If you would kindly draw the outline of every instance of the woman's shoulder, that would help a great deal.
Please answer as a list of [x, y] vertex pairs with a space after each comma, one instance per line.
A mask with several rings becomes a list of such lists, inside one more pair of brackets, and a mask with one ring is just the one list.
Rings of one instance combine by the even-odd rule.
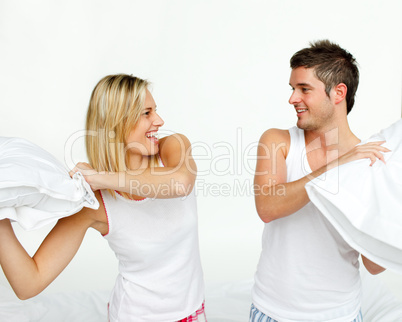
[[184, 134], [176, 133], [169, 136], [162, 138], [159, 143], [159, 154], [162, 161], [166, 165], [172, 163], [168, 161], [172, 161], [175, 164], [177, 164], [177, 158], [181, 159], [191, 155], [191, 144], [188, 138]]
[[183, 134], [179, 133], [176, 133], [162, 138], [159, 142], [159, 146], [160, 150], [164, 149], [165, 148], [171, 148], [190, 145], [190, 142], [188, 138]]

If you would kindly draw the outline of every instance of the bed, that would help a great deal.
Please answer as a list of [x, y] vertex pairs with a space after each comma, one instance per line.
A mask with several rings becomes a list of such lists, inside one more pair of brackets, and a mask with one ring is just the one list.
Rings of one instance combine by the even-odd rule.
[[[80, 291], [70, 291], [61, 287], [58, 292], [45, 292], [34, 298], [24, 301], [19, 301], [6, 281], [0, 282], [0, 322], [21, 322], [30, 321], [53, 322], [63, 321], [84, 322], [96, 322], [107, 321], [107, 302], [111, 290], [105, 280], [104, 276], [115, 276], [115, 274], [106, 274], [107, 269], [103, 263], [94, 263], [99, 254], [105, 255], [104, 245], [96, 245], [89, 243], [84, 243], [76, 257], [82, 256], [86, 259], [79, 269], [83, 276], [89, 276], [98, 268], [102, 268], [102, 284], [106, 288], [94, 290], [94, 288], [82, 286]], [[251, 302], [251, 288], [253, 283], [252, 276], [246, 280], [239, 280], [222, 283], [210, 284], [207, 278], [206, 291], [206, 311], [209, 322], [242, 322], [247, 321]], [[379, 321], [384, 322], [402, 321], [402, 283], [397, 288], [398, 298], [391, 292], [381, 276], [371, 276], [362, 265], [361, 272], [363, 284], [363, 296], [362, 309], [364, 320], [371, 322]], [[27, 247], [30, 253], [34, 252], [45, 234], [52, 227], [44, 227], [44, 231], [35, 236], [36, 241], [29, 240], [23, 241], [29, 234], [15, 227], [16, 233], [21, 239], [21, 243]], [[90, 188], [78, 189], [79, 194], [75, 203], [70, 203], [61, 216], [67, 215], [78, 207], [87, 206], [84, 202], [88, 202], [87, 195], [91, 193]], [[41, 226], [48, 221], [45, 209], [34, 218], [45, 218], [46, 221], [35, 221], [33, 226], [31, 217], [27, 217], [24, 223], [30, 224], [28, 228], [38, 228], [37, 222]], [[67, 173], [60, 171], [64, 176], [60, 177], [74, 188]], [[57, 184], [54, 188], [45, 190], [53, 192], [49, 196], [53, 196], [55, 190], [64, 185]], [[13, 218], [20, 221], [21, 217], [10, 217], [6, 214], [3, 218]], [[86, 237], [87, 241], [95, 232], [88, 232]], [[43, 161], [43, 167], [47, 172], [48, 163]], [[28, 158], [18, 158], [20, 164]], [[400, 221], [399, 212], [394, 215]], [[51, 184], [55, 184], [54, 180], [47, 180]], [[95, 282], [99, 284], [99, 278], [94, 278]], [[399, 234], [395, 234], [395, 238], [400, 239]], [[84, 252], [84, 247], [88, 247], [88, 252]], [[68, 280], [73, 281], [77, 274]], [[53, 204], [46, 202], [45, 207]], [[25, 200], [17, 198], [20, 203]], [[402, 122], [399, 128], [402, 132]], [[4, 193], [8, 192], [6, 185]], [[396, 259], [391, 255], [389, 259]], [[64, 271], [62, 275], [69, 274]], [[399, 275], [397, 280], [402, 280]], [[39, 192], [43, 192], [42, 186]], [[59, 200], [56, 206], [60, 206]], [[401, 208], [395, 208], [397, 212]], [[28, 161], [28, 166], [32, 166]], [[111, 256], [109, 261], [113, 261]], [[87, 272], [82, 271], [87, 268]], [[44, 152], [40, 152], [42, 156]]]
[[[8, 285], [2, 284], [0, 288], [0, 321], [15, 322], [37, 321], [46, 322], [72, 321], [77, 322], [96, 322], [107, 321], [107, 303], [110, 290], [96, 291], [80, 291], [62, 292], [50, 294], [41, 294], [34, 298], [24, 301], [18, 300]], [[250, 304], [250, 292], [252, 284], [252, 279], [236, 282], [211, 285], [206, 286], [206, 304], [208, 322], [243, 322], [248, 321], [248, 315]], [[363, 284], [363, 300], [362, 309], [365, 322], [373, 322], [377, 321], [386, 322], [402, 321], [402, 303], [390, 291], [379, 277], [370, 275], [362, 268], [361, 272]]]

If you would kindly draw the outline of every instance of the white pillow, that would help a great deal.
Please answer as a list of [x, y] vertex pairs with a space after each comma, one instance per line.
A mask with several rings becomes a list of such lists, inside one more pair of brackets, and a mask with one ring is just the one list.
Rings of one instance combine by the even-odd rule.
[[376, 263], [392, 270], [402, 273], [402, 125], [402, 119], [391, 126], [362, 143], [373, 141], [386, 140], [385, 146], [392, 151], [384, 154], [386, 164], [380, 161], [375, 162], [373, 166], [369, 166], [370, 160], [366, 159], [350, 162], [332, 170], [308, 183], [305, 187], [310, 199], [350, 245], [352, 247]]
[[97, 209], [99, 204], [91, 189], [81, 174], [77, 172], [71, 179], [68, 172], [56, 158], [38, 146], [22, 138], [12, 138], [0, 137], [0, 219], [8, 218], [18, 222], [24, 229], [30, 230], [39, 228], [60, 218], [76, 213], [84, 207]]

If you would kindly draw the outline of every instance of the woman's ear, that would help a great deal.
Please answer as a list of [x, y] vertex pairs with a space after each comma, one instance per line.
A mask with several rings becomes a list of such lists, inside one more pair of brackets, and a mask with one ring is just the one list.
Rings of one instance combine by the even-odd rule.
[[341, 83], [334, 87], [335, 95], [335, 103], [338, 104], [343, 100], [346, 98], [347, 90], [347, 86], [343, 83]]

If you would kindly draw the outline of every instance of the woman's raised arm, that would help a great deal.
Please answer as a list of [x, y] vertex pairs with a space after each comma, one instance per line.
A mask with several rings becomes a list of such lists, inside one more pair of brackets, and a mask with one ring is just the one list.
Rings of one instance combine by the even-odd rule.
[[38, 294], [46, 288], [64, 269], [69, 263], [75, 255], [79, 248], [86, 232], [89, 227], [93, 227], [101, 231], [101, 226], [95, 217], [105, 211], [102, 206], [97, 210], [84, 208], [78, 213], [74, 215], [60, 219], [42, 243], [33, 257], [28, 254], [16, 237], [9, 219], [0, 220], [0, 264], [10, 284], [18, 298], [23, 299], [28, 299]]
[[92, 190], [107, 189], [116, 190], [143, 197], [154, 198], [171, 198], [182, 197], [190, 194], [194, 186], [197, 172], [197, 168], [191, 153], [191, 145], [188, 139], [182, 134], [176, 134], [164, 138], [160, 140], [160, 144], [159, 151], [164, 167], [146, 168], [117, 173], [99, 173], [94, 170], [86, 163], [78, 163], [72, 172], [80, 171], [91, 186]]

